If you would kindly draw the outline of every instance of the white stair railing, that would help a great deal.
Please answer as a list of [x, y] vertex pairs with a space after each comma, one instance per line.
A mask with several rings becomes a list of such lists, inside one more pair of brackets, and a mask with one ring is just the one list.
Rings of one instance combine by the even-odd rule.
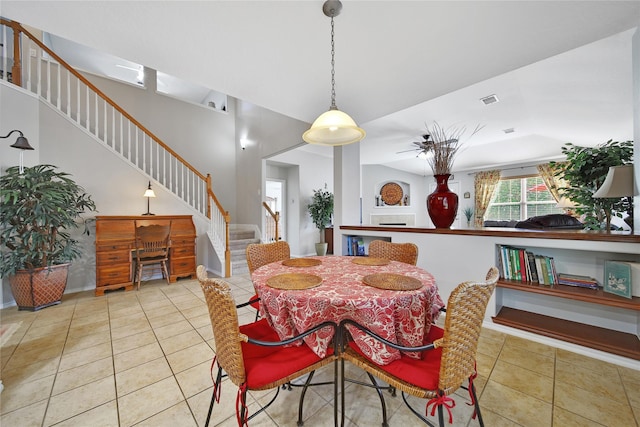
[[[116, 155], [136, 167], [157, 183], [173, 193], [200, 214], [209, 218], [208, 235], [219, 258], [223, 261], [224, 274], [227, 278], [230, 273], [230, 252], [228, 248], [228, 227], [230, 220], [228, 212], [223, 209], [212, 190], [210, 176], [204, 175], [198, 171], [62, 59], [18, 23], [1, 19], [0, 34], [2, 44], [1, 79], [22, 87], [58, 110], [68, 119]], [[8, 51], [10, 43], [13, 47], [13, 55]]]

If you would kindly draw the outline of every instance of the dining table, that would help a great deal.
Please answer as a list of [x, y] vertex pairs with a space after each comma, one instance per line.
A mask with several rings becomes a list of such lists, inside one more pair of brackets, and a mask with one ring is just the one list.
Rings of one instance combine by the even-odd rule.
[[[251, 277], [260, 300], [260, 312], [283, 340], [293, 337], [325, 321], [339, 322], [348, 319], [355, 321], [388, 340], [400, 345], [410, 347], [422, 345], [432, 324], [437, 318], [444, 304], [433, 276], [423, 268], [405, 263], [379, 258], [355, 256], [314, 256], [273, 262], [255, 270]], [[353, 327], [349, 332], [355, 342], [364, 354], [380, 365], [384, 365], [400, 358], [399, 351], [372, 339]], [[304, 342], [320, 357], [324, 357], [332, 344], [334, 331], [329, 327], [305, 337]], [[416, 353], [406, 353], [411, 357], [421, 357]]]

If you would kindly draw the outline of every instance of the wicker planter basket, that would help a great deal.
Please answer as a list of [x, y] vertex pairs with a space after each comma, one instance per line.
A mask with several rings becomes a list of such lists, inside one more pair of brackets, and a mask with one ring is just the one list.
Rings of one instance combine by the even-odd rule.
[[12, 293], [19, 310], [26, 310], [35, 311], [53, 305], [59, 304], [66, 287], [67, 281], [68, 271], [70, 264], [69, 263], [36, 269], [31, 271], [23, 270], [18, 271], [15, 275], [9, 277]]

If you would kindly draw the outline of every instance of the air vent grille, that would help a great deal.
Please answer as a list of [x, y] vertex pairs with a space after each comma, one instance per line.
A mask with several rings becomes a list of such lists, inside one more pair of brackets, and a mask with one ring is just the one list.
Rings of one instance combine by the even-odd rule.
[[499, 102], [499, 101], [498, 97], [494, 94], [482, 98], [480, 99], [481, 101], [484, 105], [488, 105]]

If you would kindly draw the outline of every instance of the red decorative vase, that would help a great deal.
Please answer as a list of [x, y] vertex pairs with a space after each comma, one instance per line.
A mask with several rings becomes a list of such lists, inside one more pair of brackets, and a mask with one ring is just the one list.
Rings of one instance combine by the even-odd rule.
[[434, 175], [437, 185], [435, 191], [427, 197], [427, 207], [428, 213], [432, 221], [436, 228], [450, 228], [456, 217], [458, 206], [458, 196], [448, 188], [448, 180], [451, 174], [444, 174], [442, 175]]

